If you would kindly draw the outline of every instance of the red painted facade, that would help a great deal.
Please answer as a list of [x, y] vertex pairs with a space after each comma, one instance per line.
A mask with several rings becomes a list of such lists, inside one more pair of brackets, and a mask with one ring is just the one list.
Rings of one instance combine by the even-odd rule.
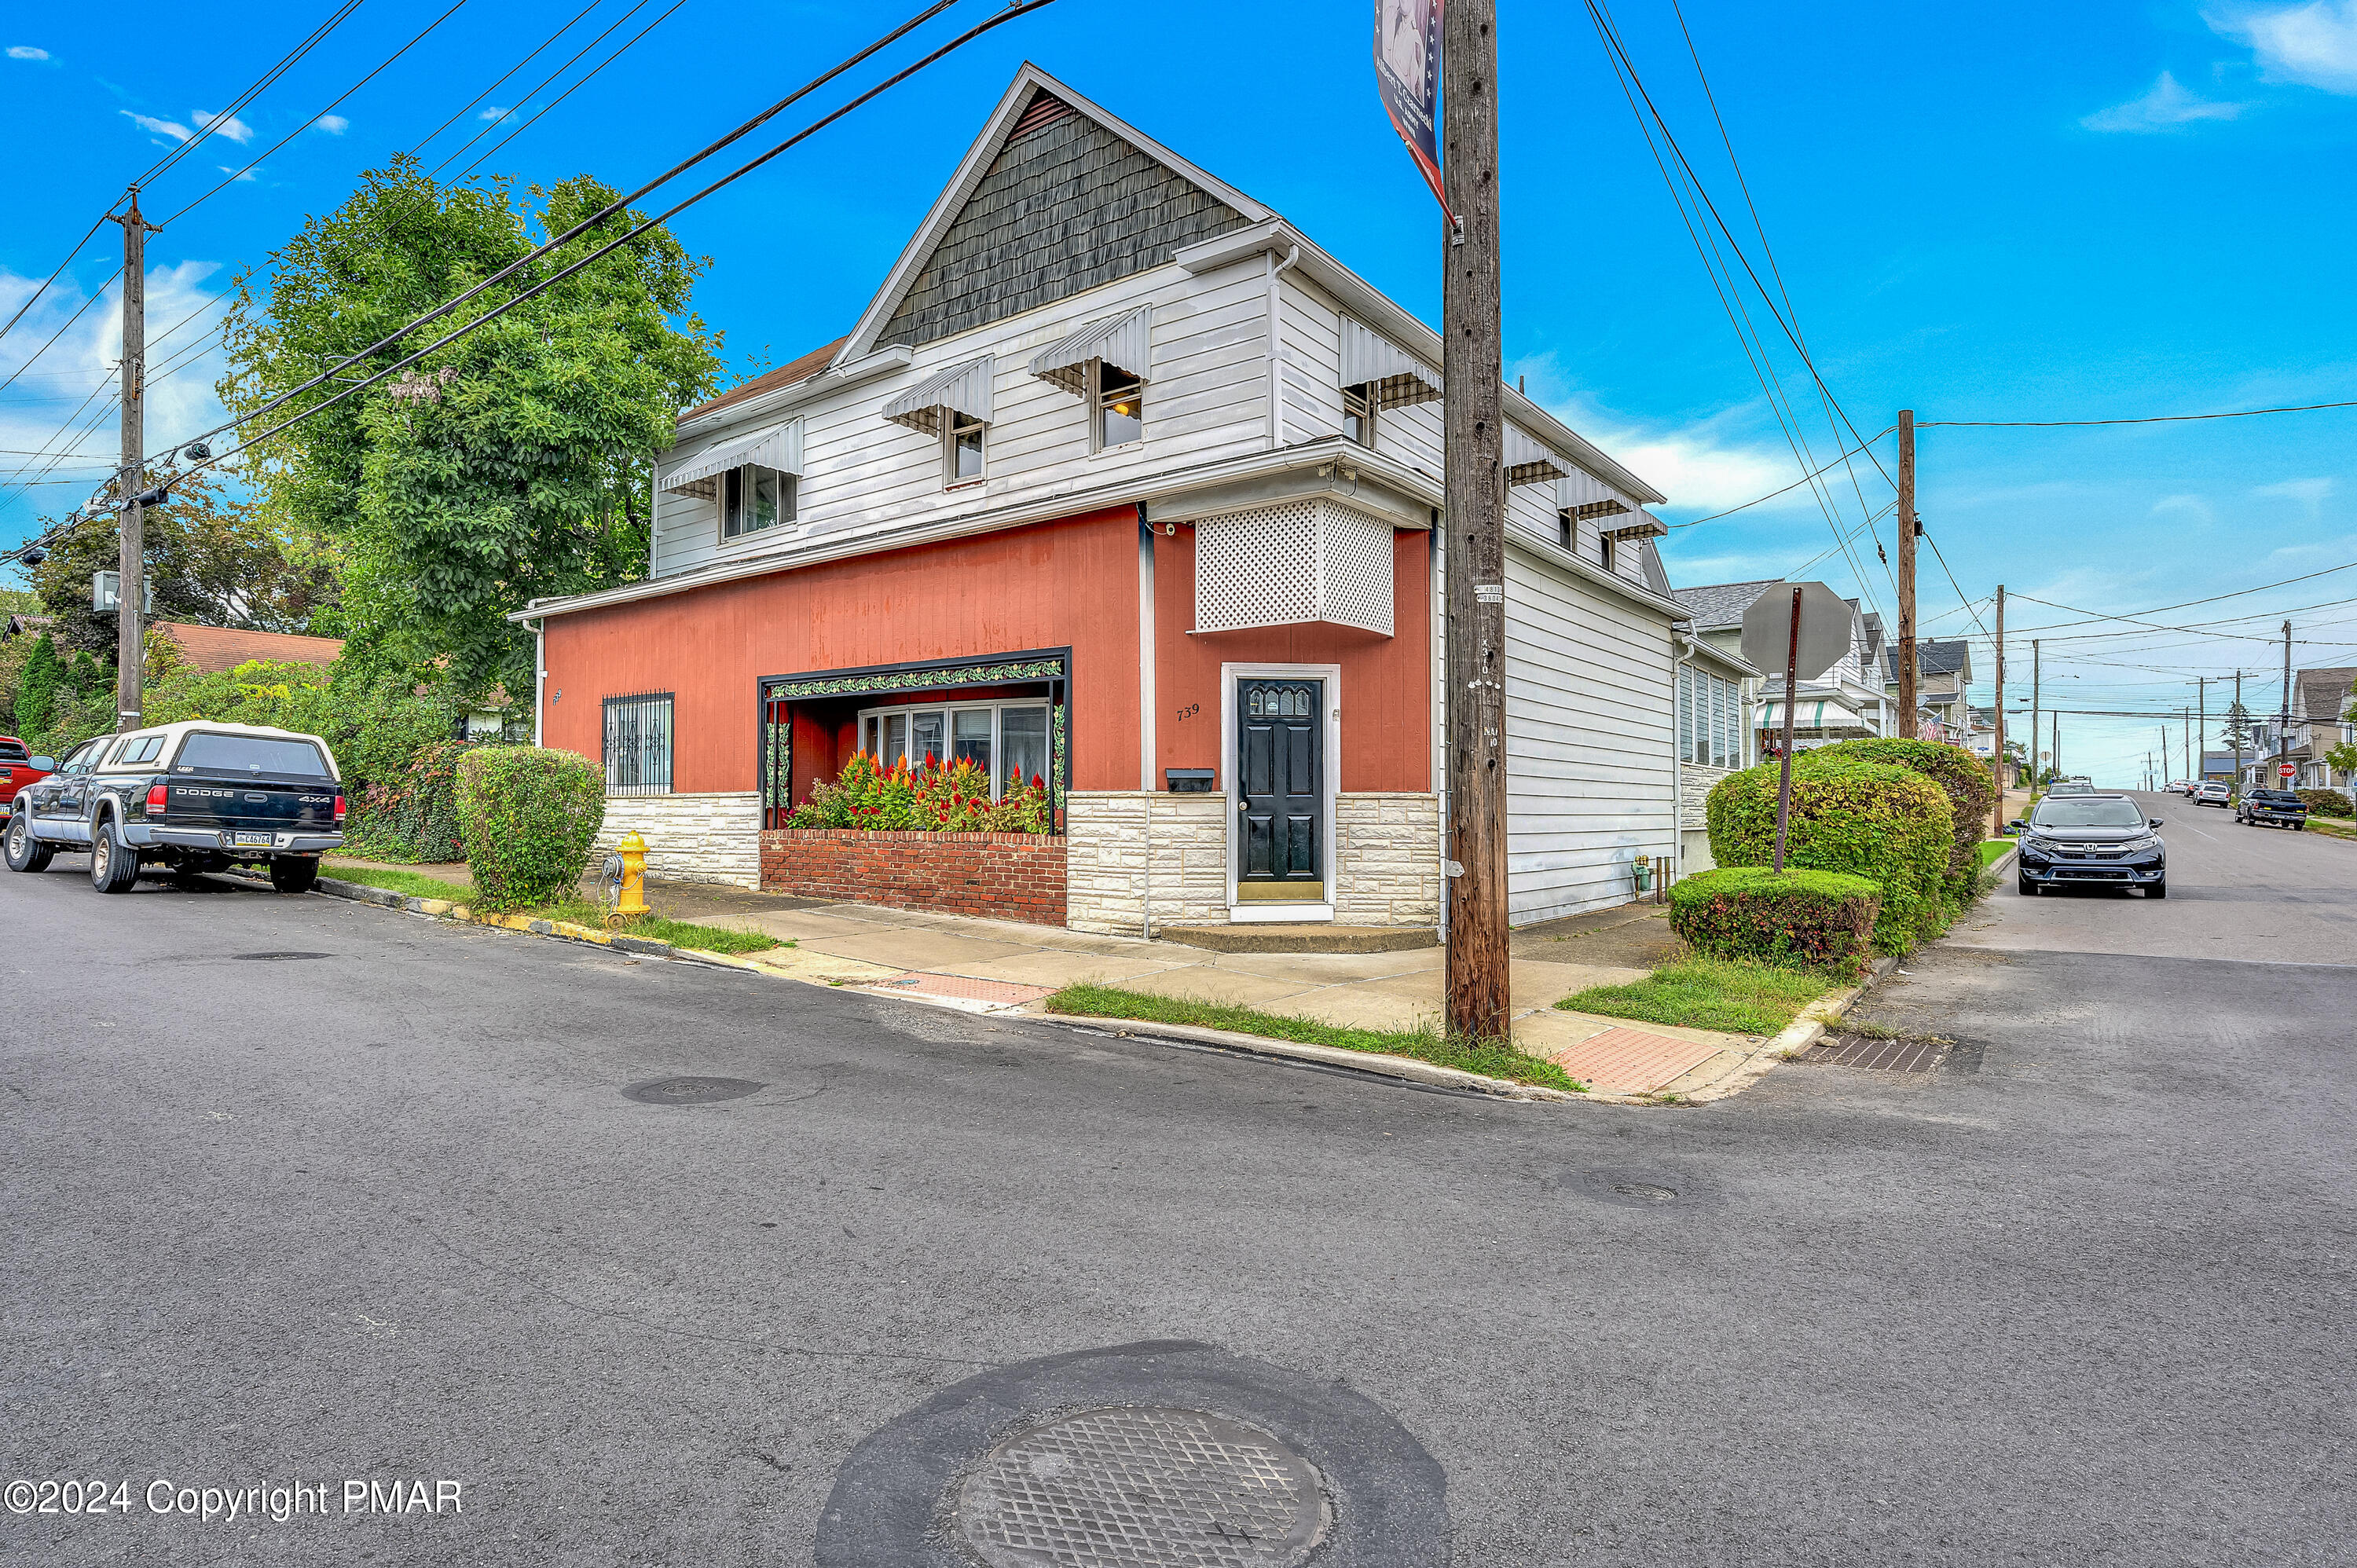
[[[749, 790], [757, 788], [761, 677], [1071, 648], [1071, 788], [1081, 790], [1132, 790], [1140, 788], [1139, 532], [1135, 510], [1126, 508], [920, 547], [887, 551], [546, 620], [544, 744], [600, 757], [603, 697], [666, 691], [673, 694], [673, 789], [680, 793]], [[1222, 662], [1335, 664], [1340, 667], [1340, 787], [1345, 792], [1431, 790], [1431, 535], [1417, 531], [1394, 533], [1394, 633], [1388, 637], [1323, 623], [1198, 636], [1194, 625], [1194, 532], [1182, 522], [1174, 534], [1154, 528], [1157, 789], [1165, 768], [1220, 768]], [[854, 744], [851, 699], [794, 709], [792, 794], [801, 800], [814, 779], [832, 776]]]

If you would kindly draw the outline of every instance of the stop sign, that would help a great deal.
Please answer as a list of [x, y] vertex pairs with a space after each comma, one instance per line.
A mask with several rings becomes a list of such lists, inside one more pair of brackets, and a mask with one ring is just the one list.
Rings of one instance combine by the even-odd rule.
[[2278, 771], [2279, 777], [2284, 779], [2292, 779], [2296, 775], [2297, 769], [2295, 765], [2287, 763], [2279, 765]]

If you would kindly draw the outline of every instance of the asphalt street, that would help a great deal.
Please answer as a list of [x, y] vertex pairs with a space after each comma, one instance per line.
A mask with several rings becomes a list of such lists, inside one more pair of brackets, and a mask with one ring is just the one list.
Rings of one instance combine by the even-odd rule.
[[[127, 1513], [0, 1515], [0, 1556], [24, 1563], [660, 1564], [904, 1563], [829, 1500], [848, 1464], [891, 1480], [908, 1419], [979, 1431], [1089, 1396], [1099, 1350], [1123, 1366], [1120, 1403], [1147, 1402], [1166, 1374], [1273, 1431], [1361, 1478], [1346, 1526], [1389, 1486], [1444, 1487], [1450, 1562], [1472, 1564], [2339, 1564], [2352, 1540], [2352, 1113], [2357, 844], [2232, 826], [2216, 811], [2165, 802], [2172, 897], [1996, 896], [1892, 982], [1870, 1011], [1959, 1041], [1946, 1069], [1918, 1076], [1793, 1064], [1735, 1100], [1688, 1110], [1512, 1105], [927, 1007], [230, 886], [98, 897], [74, 858], [0, 882], [12, 1021], [0, 1053], [0, 1184], [10, 1221], [0, 1294], [8, 1337], [0, 1480], [129, 1482]], [[201, 1520], [149, 1512], [154, 1481], [197, 1488], [328, 1485], [328, 1515]], [[341, 1512], [352, 1480], [461, 1485], [464, 1511]], [[1394, 1545], [1357, 1537], [1351, 1562], [1433, 1563], [1429, 1513], [1402, 1507]], [[624, 1091], [683, 1074], [762, 1086], [716, 1103], [651, 1103]]]

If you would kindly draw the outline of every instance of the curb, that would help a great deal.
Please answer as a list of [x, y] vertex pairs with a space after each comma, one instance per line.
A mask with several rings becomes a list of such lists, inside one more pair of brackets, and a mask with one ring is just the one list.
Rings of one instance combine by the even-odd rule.
[[1525, 1102], [1586, 1102], [1591, 1096], [1496, 1079], [1390, 1054], [1356, 1051], [1196, 1026], [1168, 1024], [1142, 1025], [1140, 1020], [1044, 1013], [1028, 1015], [1042, 1021], [1089, 1029], [1125, 1038], [1178, 1040], [1253, 1056], [1299, 1060], [1416, 1083], [1424, 1086]]
[[[470, 907], [443, 900], [404, 896], [392, 890], [322, 876], [314, 883], [314, 893], [440, 918], [600, 946], [632, 955], [684, 961], [759, 973], [762, 967], [738, 956], [678, 947], [662, 941], [602, 931], [565, 921], [475, 912]], [[267, 881], [264, 878], [232, 872], [245, 881]]]

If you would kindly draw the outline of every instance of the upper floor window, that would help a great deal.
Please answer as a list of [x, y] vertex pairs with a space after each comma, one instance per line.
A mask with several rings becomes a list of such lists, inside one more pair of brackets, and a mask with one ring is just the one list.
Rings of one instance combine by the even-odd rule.
[[794, 520], [796, 506], [797, 476], [758, 465], [748, 465], [727, 470], [719, 477], [719, 505], [722, 540], [732, 540]]
[[1599, 532], [1598, 539], [1599, 548], [1599, 562], [1606, 571], [1617, 571], [1616, 557], [1616, 546], [1618, 542], [1609, 532]]
[[987, 426], [984, 421], [963, 413], [952, 413], [944, 423], [944, 482], [951, 487], [984, 478], [985, 441]]
[[1344, 435], [1356, 443], [1372, 447], [1375, 443], [1375, 406], [1369, 394], [1370, 389], [1364, 384], [1341, 388], [1343, 413], [1342, 425]]
[[1577, 526], [1573, 513], [1568, 510], [1558, 511], [1558, 546], [1567, 553], [1576, 553]]
[[1093, 400], [1095, 410], [1094, 445], [1100, 450], [1142, 441], [1142, 415], [1143, 383], [1138, 377], [1103, 360], [1092, 361], [1095, 390]]

